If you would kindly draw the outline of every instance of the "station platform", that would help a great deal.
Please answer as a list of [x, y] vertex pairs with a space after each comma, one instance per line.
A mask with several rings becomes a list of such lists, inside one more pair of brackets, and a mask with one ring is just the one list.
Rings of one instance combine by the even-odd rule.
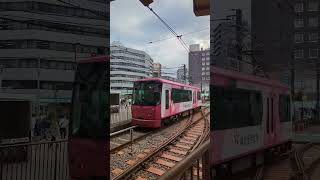
[[309, 142], [317, 144], [320, 144], [320, 125], [309, 125], [309, 127], [304, 129], [304, 130], [299, 132], [295, 132], [293, 135], [293, 141], [297, 143], [305, 143]]

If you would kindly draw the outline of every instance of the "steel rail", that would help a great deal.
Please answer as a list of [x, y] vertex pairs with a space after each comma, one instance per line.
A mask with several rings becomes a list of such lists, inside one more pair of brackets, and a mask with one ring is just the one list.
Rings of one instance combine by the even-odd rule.
[[[115, 152], [120, 150], [137, 142], [138, 141], [139, 141], [144, 138], [150, 136], [152, 134], [154, 134], [163, 130], [167, 127], [165, 126], [163, 127], [162, 127], [154, 131], [151, 131], [140, 136], [136, 138], [131, 141], [124, 143], [116, 147], [111, 149], [110, 152], [111, 154], [115, 153]], [[118, 132], [113, 133], [112, 132], [113, 136], [119, 135], [117, 134], [122, 134], [127, 131], [131, 131], [130, 130], [138, 127], [140, 126], [134, 126], [127, 128], [123, 130], [118, 131]], [[188, 118], [183, 118], [182, 121], [186, 119]], [[111, 139], [110, 142], [112, 141]], [[117, 137], [113, 137], [115, 138]], [[110, 135], [111, 137], [111, 134]]]
[[125, 179], [130, 178], [133, 174], [134, 176], [134, 172], [138, 171], [140, 166], [147, 162], [151, 159], [162, 150], [177, 139], [180, 136], [188, 129], [193, 125], [196, 124], [204, 118], [201, 117], [194, 121], [192, 121], [195, 114], [193, 114], [189, 117], [189, 121], [185, 123], [185, 125], [181, 128], [179, 130], [175, 135], [171, 136], [167, 141], [162, 144], [145, 157], [119, 175], [114, 178], [116, 180]]
[[194, 162], [202, 156], [205, 152], [209, 150], [210, 140], [207, 140], [196, 149], [193, 151], [187, 156], [173, 167], [170, 169], [163, 175], [158, 179], [161, 180], [167, 180], [178, 179], [181, 175], [184, 172], [190, 168], [193, 165], [187, 162]]
[[[118, 146], [113, 148], [110, 150], [110, 154], [116, 153], [115, 152], [125, 148], [126, 147], [131, 145], [137, 142], [146, 137], [150, 136], [150, 135], [155, 133], [159, 131], [152, 131], [147, 133], [146, 133], [136, 138], [131, 141], [129, 141]], [[110, 141], [111, 143], [111, 140]]]
[[192, 123], [193, 114], [189, 117], [189, 121], [185, 123], [185, 125], [174, 135], [169, 138], [166, 142], [161, 145], [156, 149], [154, 150], [149, 154], [134, 165], [130, 167], [122, 173], [112, 179], [116, 180], [121, 180], [126, 179], [126, 178], [128, 175], [133, 173], [140, 165], [148, 160], [156, 154], [162, 149], [173, 141], [185, 130], [188, 125]]

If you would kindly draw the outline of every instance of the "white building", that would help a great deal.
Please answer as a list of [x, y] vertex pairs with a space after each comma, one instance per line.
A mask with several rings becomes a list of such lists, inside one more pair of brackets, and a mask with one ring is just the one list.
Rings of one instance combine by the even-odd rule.
[[111, 58], [110, 65], [110, 92], [115, 93], [119, 93], [122, 95], [128, 94], [132, 94], [133, 84], [134, 81], [140, 79], [152, 76], [153, 60], [148, 54], [143, 51], [130, 48], [128, 48], [119, 43], [113, 42], [110, 47]]
[[0, 5], [1, 9], [0, 16], [0, 65], [3, 67], [1, 75], [1, 85], [7, 92], [37, 95], [44, 101], [52, 101], [56, 102], [55, 98], [70, 102], [75, 65], [77, 61], [96, 55], [104, 55], [108, 53], [109, 30], [107, 26], [108, 18], [108, 10], [106, 1], [99, 0], [91, 1], [87, 0], [69, 1], [65, 3], [57, 1], [33, 0], [1, 0]]

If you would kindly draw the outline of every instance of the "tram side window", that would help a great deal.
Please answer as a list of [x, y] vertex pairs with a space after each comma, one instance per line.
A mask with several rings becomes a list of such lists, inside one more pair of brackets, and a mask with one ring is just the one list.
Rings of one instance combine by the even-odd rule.
[[192, 91], [188, 90], [178, 89], [174, 89], [173, 87], [172, 92], [172, 96], [171, 94], [173, 102], [174, 103], [179, 103], [183, 102], [192, 101]]
[[280, 122], [286, 122], [290, 121], [290, 97], [287, 95], [280, 95], [279, 98], [279, 110]]
[[255, 126], [261, 124], [262, 120], [262, 114], [263, 108], [262, 101], [262, 97], [260, 93], [256, 91], [245, 90], [241, 89], [230, 89], [218, 87], [214, 87], [211, 92], [212, 94], [214, 107], [213, 105], [213, 121], [211, 129], [215, 130], [219, 130], [237, 128], [245, 127], [250, 126]]

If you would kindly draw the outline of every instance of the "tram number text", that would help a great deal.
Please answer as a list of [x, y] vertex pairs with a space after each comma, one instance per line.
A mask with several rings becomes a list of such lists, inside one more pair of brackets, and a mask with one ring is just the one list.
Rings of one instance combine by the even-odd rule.
[[238, 135], [234, 135], [234, 140], [235, 144], [242, 145], [256, 144], [258, 141], [258, 134], [251, 134], [243, 136]]

